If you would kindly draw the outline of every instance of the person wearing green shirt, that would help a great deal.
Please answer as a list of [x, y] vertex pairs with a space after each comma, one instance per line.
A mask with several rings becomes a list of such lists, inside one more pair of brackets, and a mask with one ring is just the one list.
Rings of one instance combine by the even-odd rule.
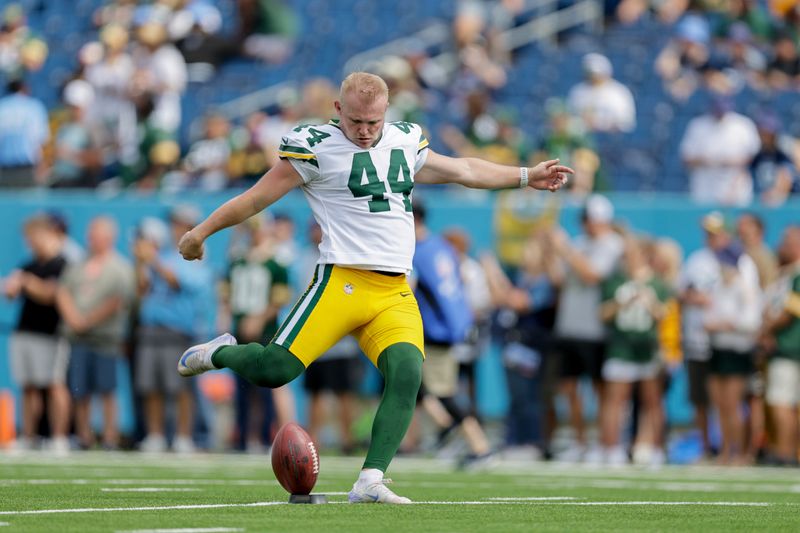
[[619, 441], [626, 405], [631, 397], [633, 385], [640, 382], [644, 417], [644, 424], [653, 425], [647, 433], [654, 442], [640, 444], [650, 446], [653, 451], [649, 460], [663, 464], [664, 454], [660, 447], [663, 413], [661, 405], [662, 395], [659, 374], [657, 328], [664, 311], [664, 304], [668, 296], [668, 291], [652, 270], [647, 259], [643, 241], [628, 237], [620, 271], [602, 283], [602, 302], [599, 313], [607, 328], [607, 358], [601, 371], [604, 382], [602, 407], [600, 417], [603, 461], [610, 464], [625, 464], [628, 459], [627, 452]]
[[771, 411], [776, 433], [774, 454], [779, 463], [796, 464], [798, 444], [797, 438], [798, 428], [797, 408], [800, 403], [800, 225], [792, 225], [786, 229], [778, 252], [784, 275], [778, 283], [781, 287], [780, 303], [773, 312], [767, 311], [762, 329], [762, 336], [773, 348], [773, 355], [768, 366], [767, 379], [768, 384], [766, 400]]
[[[237, 235], [244, 240], [241, 247], [234, 245], [231, 250], [232, 259], [225, 284], [222, 289], [223, 303], [228, 308], [232, 321], [231, 326], [237, 338], [244, 342], [267, 343], [278, 330], [278, 317], [281, 310], [290, 300], [289, 278], [288, 269], [274, 259], [276, 244], [271, 225], [261, 217], [255, 216], [242, 224]], [[287, 387], [271, 390], [257, 387], [237, 375], [236, 405], [239, 440], [237, 447], [252, 452], [264, 451], [265, 447], [262, 436], [269, 405], [271, 401], [279, 423], [289, 422], [294, 416], [291, 393]]]

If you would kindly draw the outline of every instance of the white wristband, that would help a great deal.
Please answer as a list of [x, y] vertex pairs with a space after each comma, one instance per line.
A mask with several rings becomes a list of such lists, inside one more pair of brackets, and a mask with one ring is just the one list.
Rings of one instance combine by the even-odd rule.
[[526, 167], [520, 167], [520, 176], [519, 187], [523, 189], [527, 187], [529, 182], [528, 172], [528, 168]]

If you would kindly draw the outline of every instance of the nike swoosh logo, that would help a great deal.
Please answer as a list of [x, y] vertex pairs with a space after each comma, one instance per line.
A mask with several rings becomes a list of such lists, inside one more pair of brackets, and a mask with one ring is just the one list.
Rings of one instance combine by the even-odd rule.
[[186, 365], [186, 359], [194, 353], [197, 351], [195, 350], [191, 351], [189, 351], [182, 356], [180, 360], [180, 365], [185, 367]]
[[399, 294], [403, 297], [406, 297], [411, 295], [413, 293], [409, 292], [402, 292]]

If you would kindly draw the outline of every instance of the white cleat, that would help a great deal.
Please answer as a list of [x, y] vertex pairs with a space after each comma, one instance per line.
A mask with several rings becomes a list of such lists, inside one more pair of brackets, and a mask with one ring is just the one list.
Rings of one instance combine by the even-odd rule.
[[181, 376], [188, 377], [200, 374], [210, 370], [218, 369], [211, 363], [211, 357], [217, 349], [223, 346], [237, 345], [237, 341], [231, 334], [226, 333], [206, 343], [193, 346], [185, 351], [178, 362], [178, 372]]
[[398, 504], [410, 504], [413, 502], [408, 498], [397, 495], [384, 485], [389, 482], [390, 484], [391, 480], [386, 479], [382, 481], [366, 485], [362, 485], [357, 482], [353, 485], [353, 489], [349, 492], [348, 499], [349, 503], [375, 503]]

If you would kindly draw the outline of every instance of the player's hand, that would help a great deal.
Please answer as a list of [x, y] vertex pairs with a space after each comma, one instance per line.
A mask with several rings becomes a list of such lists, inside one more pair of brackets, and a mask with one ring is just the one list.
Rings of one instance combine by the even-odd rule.
[[178, 249], [180, 253], [185, 260], [195, 260], [202, 259], [204, 254], [204, 245], [203, 240], [199, 238], [190, 230], [182, 236], [178, 244]]
[[529, 169], [529, 186], [539, 190], [547, 190], [555, 192], [567, 183], [569, 174], [575, 174], [572, 168], [559, 164], [559, 159], [555, 159], [542, 162]]

